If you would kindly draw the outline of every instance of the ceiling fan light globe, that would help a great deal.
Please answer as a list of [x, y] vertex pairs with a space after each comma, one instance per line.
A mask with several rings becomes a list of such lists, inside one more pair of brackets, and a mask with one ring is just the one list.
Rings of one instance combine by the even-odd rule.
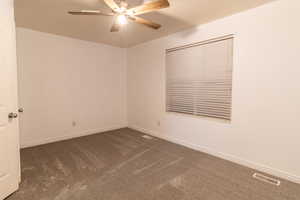
[[119, 15], [117, 18], [117, 20], [118, 24], [122, 25], [126, 25], [128, 22], [127, 17], [124, 15]]

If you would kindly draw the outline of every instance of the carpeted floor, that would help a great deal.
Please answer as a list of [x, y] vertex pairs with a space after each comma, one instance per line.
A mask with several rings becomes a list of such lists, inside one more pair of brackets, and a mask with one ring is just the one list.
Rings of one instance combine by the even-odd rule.
[[285, 181], [279, 187], [261, 182], [252, 178], [253, 170], [215, 157], [155, 138], [151, 140], [143, 139], [142, 133], [129, 129], [123, 129], [80, 138], [25, 149], [21, 151], [22, 175], [22, 182], [20, 186], [20, 190], [6, 200], [300, 200], [300, 185]]

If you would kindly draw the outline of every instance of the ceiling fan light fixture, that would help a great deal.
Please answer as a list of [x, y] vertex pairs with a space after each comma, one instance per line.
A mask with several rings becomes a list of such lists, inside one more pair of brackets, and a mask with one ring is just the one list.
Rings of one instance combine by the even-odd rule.
[[120, 7], [118, 11], [120, 13], [124, 13], [126, 11], [126, 7]]
[[127, 9], [126, 14], [132, 17], [134, 16], [134, 11], [130, 10], [128, 10]]
[[117, 19], [118, 24], [123, 25], [124, 25], [128, 24], [128, 21], [126, 16], [124, 15], [119, 15], [118, 14]]

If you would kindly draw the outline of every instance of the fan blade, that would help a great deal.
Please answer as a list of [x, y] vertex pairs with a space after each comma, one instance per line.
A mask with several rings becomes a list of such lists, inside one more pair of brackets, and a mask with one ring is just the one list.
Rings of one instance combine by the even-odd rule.
[[74, 15], [99, 15], [108, 16], [112, 16], [115, 14], [111, 13], [102, 13], [101, 11], [93, 10], [83, 10], [79, 11], [70, 11], [67, 13]]
[[117, 21], [115, 21], [111, 28], [111, 32], [118, 32], [120, 30], [121, 26], [118, 22], [117, 24]]
[[158, 29], [162, 26], [161, 25], [150, 21], [140, 17], [134, 16], [135, 17], [130, 17], [128, 18], [140, 24], [142, 24], [154, 29]]
[[170, 6], [168, 0], [155, 0], [155, 1], [143, 4], [143, 5], [132, 8], [127, 11], [128, 13], [132, 13], [132, 15], [140, 15], [149, 12], [165, 8]]
[[113, 11], [117, 12], [121, 9], [120, 8], [117, 3], [113, 0], [104, 0], [104, 1]]

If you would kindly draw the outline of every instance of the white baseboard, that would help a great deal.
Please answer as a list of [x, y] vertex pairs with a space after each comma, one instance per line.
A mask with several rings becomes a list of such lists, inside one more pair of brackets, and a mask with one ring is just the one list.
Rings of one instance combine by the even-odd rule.
[[130, 125], [129, 128], [151, 135], [155, 137], [159, 138], [178, 144], [185, 146], [189, 148], [209, 154], [229, 161], [248, 167], [268, 174], [300, 184], [300, 177], [281, 170], [276, 169], [257, 163], [240, 158], [239, 158], [235, 156], [220, 152], [218, 152], [209, 148], [195, 144], [190, 143], [176, 138], [161, 134], [157, 132], [149, 130], [139, 127], [132, 125]]
[[79, 137], [100, 133], [108, 131], [115, 130], [128, 127], [126, 126], [128, 125], [119, 125], [121, 126], [116, 126], [101, 128], [83, 131], [81, 132], [65, 134], [58, 137], [51, 137], [40, 140], [36, 140], [28, 141], [21, 142], [21, 149], [24, 148], [36, 146], [46, 144], [55, 142], [60, 141], [66, 140]]

